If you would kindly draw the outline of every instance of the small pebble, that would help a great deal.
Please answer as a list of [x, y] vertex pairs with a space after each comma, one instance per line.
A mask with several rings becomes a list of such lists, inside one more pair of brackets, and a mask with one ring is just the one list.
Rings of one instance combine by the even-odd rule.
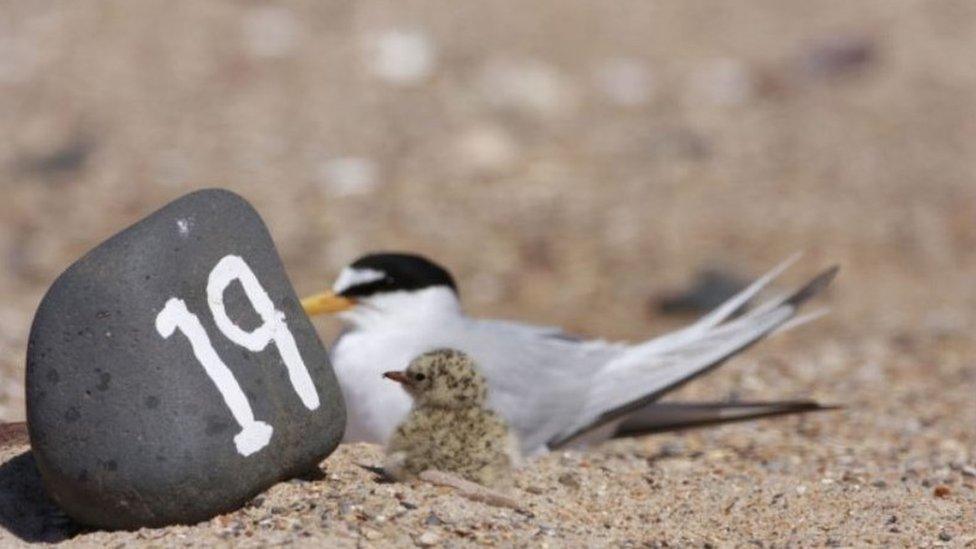
[[242, 22], [242, 33], [244, 37], [245, 46], [251, 55], [256, 57], [273, 58], [287, 56], [295, 50], [300, 40], [301, 30], [299, 22], [291, 11], [287, 8], [275, 6], [262, 6], [251, 9], [246, 13]]
[[953, 539], [951, 535], [945, 531], [944, 530], [940, 532], [938, 538], [942, 541], [947, 542], [952, 540]]
[[419, 30], [394, 29], [379, 34], [372, 45], [371, 70], [376, 76], [392, 84], [407, 85], [417, 84], [429, 78], [434, 71], [435, 59], [435, 46], [427, 34]]
[[428, 530], [421, 534], [416, 540], [417, 544], [423, 547], [427, 547], [435, 545], [440, 542], [440, 538], [435, 532]]
[[367, 528], [363, 528], [361, 532], [363, 537], [369, 540], [377, 540], [382, 538], [383, 534], [379, 531]]
[[325, 161], [320, 165], [318, 174], [320, 182], [331, 196], [350, 196], [368, 194], [376, 189], [380, 183], [377, 166], [371, 159], [360, 157], [337, 157]]
[[828, 37], [813, 45], [808, 52], [802, 62], [803, 66], [810, 75], [825, 77], [832, 77], [857, 73], [870, 66], [876, 57], [875, 45], [868, 37], [851, 35], [846, 36], [838, 35]]
[[544, 118], [561, 116], [575, 110], [579, 102], [578, 94], [570, 79], [556, 67], [536, 59], [521, 59], [517, 60], [497, 59], [488, 63], [481, 77], [481, 86], [485, 99], [496, 106], [511, 109], [526, 114]]
[[951, 489], [947, 486], [943, 485], [939, 485], [933, 490], [933, 494], [937, 497], [942, 498], [948, 497], [951, 493]]
[[[699, 314], [712, 310], [743, 289], [749, 284], [746, 280], [724, 268], [710, 267], [700, 269], [695, 276], [693, 283], [689, 288], [680, 291], [670, 292], [653, 299], [652, 307], [662, 314]], [[740, 314], [747, 308], [743, 306], [732, 314], [736, 315]]]
[[613, 102], [620, 106], [629, 107], [644, 105], [652, 99], [654, 92], [654, 80], [648, 69], [638, 60], [626, 58], [615, 58], [608, 61], [596, 71], [595, 78], [596, 84], [602, 93]]
[[510, 135], [500, 127], [486, 125], [472, 128], [461, 135], [457, 142], [457, 155], [459, 160], [466, 169], [476, 174], [491, 175], [511, 169], [517, 161], [518, 155], [518, 147]]
[[578, 477], [575, 475], [569, 472], [561, 474], [558, 478], [558, 482], [577, 491], [580, 487], [580, 483]]
[[692, 92], [699, 98], [717, 105], [738, 105], [747, 102], [755, 95], [756, 83], [753, 75], [747, 64], [740, 60], [732, 58], [719, 58], [711, 61], [700, 68], [694, 79]]

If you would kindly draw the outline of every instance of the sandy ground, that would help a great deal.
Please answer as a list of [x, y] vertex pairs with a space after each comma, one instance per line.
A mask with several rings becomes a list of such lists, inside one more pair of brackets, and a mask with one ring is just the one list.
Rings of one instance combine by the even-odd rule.
[[[281, 484], [243, 510], [199, 525], [125, 533], [83, 532], [47, 507], [24, 447], [4, 451], [0, 468], [0, 543], [68, 539], [76, 545], [344, 544], [755, 545], [973, 546], [976, 538], [976, 242], [976, 4], [966, 2], [761, 0], [617, 3], [548, 0], [540, 2], [288, 2], [10, 3], [0, 7], [0, 407], [0, 420], [23, 419], [23, 357], [32, 314], [49, 283], [79, 255], [174, 197], [203, 186], [227, 186], [251, 200], [266, 219], [299, 293], [321, 290], [344, 264], [369, 249], [408, 249], [430, 254], [455, 270], [470, 312], [561, 325], [576, 332], [634, 341], [679, 325], [648, 305], [656, 296], [687, 283], [700, 266], [720, 265], [754, 277], [797, 249], [808, 253], [786, 282], [795, 282], [832, 262], [843, 265], [842, 276], [823, 301], [833, 309], [828, 318], [760, 345], [672, 398], [814, 398], [847, 406], [838, 412], [617, 442], [586, 452], [546, 456], [518, 473], [522, 513], [468, 501], [442, 487], [380, 484], [358, 464], [378, 464], [378, 448], [346, 445], [323, 464], [324, 479]], [[334, 334], [335, 323], [321, 321], [322, 333]]]

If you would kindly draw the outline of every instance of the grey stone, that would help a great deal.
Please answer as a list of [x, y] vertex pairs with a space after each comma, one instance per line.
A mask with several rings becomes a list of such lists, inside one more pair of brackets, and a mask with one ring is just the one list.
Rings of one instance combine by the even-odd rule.
[[[182, 197], [98, 246], [64, 272], [49, 289], [36, 314], [30, 335], [26, 379], [28, 424], [34, 456], [49, 495], [74, 519], [93, 526], [130, 529], [176, 523], [193, 523], [237, 508], [276, 482], [306, 473], [335, 449], [345, 428], [345, 407], [326, 352], [294, 293], [267, 229], [255, 210], [242, 198], [224, 190], [205, 190]], [[260, 291], [241, 273], [249, 268], [274, 307], [261, 317], [252, 301]], [[186, 313], [194, 315], [207, 338], [197, 337], [196, 350], [187, 334], [194, 328]], [[207, 339], [226, 369], [223, 373], [214, 369], [215, 360], [200, 341]], [[213, 309], [222, 294], [226, 313], [222, 325]], [[290, 332], [294, 343], [290, 360], [287, 339]], [[227, 334], [236, 330], [237, 343]]]

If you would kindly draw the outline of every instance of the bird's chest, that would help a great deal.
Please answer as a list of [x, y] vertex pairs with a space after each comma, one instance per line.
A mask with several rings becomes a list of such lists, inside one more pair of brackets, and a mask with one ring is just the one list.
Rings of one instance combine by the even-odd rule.
[[399, 384], [383, 377], [383, 372], [405, 369], [411, 360], [418, 355], [436, 347], [440, 338], [423, 336], [418, 337], [418, 333], [394, 330], [355, 332], [346, 333], [336, 343], [332, 350], [332, 363], [349, 409], [346, 440], [385, 443], [410, 410], [411, 400]]
[[446, 340], [435, 330], [371, 330], [349, 332], [341, 337], [334, 346], [331, 355], [333, 365], [342, 381], [350, 382], [356, 388], [370, 386], [371, 389], [380, 386], [394, 388], [399, 392], [403, 392], [397, 384], [381, 377], [384, 372], [395, 370], [404, 370], [412, 359], [425, 352], [446, 344]]
[[484, 413], [474, 408], [467, 410], [452, 410], [430, 409], [414, 410], [400, 429], [400, 434], [405, 441], [405, 445], [418, 471], [428, 468], [439, 468], [444, 470], [460, 472], [476, 469], [484, 464], [492, 456], [501, 452], [492, 437], [497, 438], [497, 433], [491, 430]]

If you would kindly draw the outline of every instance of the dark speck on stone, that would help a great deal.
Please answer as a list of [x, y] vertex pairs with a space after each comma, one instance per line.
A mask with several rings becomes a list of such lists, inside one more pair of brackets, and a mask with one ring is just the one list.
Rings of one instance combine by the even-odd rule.
[[111, 375], [106, 372], [100, 372], [98, 378], [99, 376], [99, 382], [96, 388], [101, 391], [105, 391], [108, 390], [111, 379]]
[[226, 421], [219, 420], [212, 418], [208, 418], [207, 424], [205, 429], [205, 433], [210, 436], [217, 435], [223, 433], [229, 429], [229, 425]]
[[57, 384], [60, 380], [60, 376], [56, 369], [49, 369], [45, 376], [48, 382], [52, 384]]
[[75, 422], [80, 418], [80, 414], [75, 407], [71, 407], [65, 412], [64, 417], [65, 421], [69, 423]]
[[103, 319], [107, 318], [111, 316], [109, 312], [104, 310], [102, 311], [98, 311], [96, 314], [96, 318], [101, 319]]
[[146, 408], [150, 409], [154, 409], [158, 407], [160, 402], [157, 396], [150, 395], [145, 398], [144, 403]]

